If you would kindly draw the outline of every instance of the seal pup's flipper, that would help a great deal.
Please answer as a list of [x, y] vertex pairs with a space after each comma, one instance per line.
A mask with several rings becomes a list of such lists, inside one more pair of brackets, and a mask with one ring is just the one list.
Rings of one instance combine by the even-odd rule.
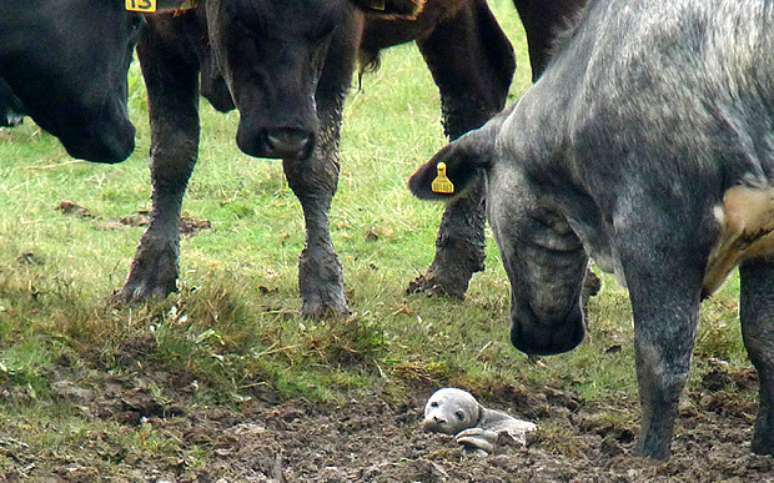
[[471, 428], [460, 432], [455, 437], [455, 441], [459, 444], [464, 446], [466, 453], [472, 453], [482, 457], [492, 453], [498, 439], [498, 433], [480, 428]]

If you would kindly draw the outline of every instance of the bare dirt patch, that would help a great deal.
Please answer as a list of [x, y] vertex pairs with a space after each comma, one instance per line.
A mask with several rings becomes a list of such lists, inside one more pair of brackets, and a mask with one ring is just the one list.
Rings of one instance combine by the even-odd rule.
[[[417, 387], [412, 396], [397, 403], [379, 393], [338, 404], [315, 404], [304, 401], [275, 402], [271, 393], [235, 407], [207, 407], [191, 402], [196, 382], [181, 376], [155, 372], [152, 380], [143, 375], [107, 377], [97, 382], [63, 380], [54, 384], [55, 393], [82, 409], [85, 417], [117, 422], [128, 431], [154, 431], [176, 441], [179, 448], [171, 455], [149, 459], [140, 451], [120, 445], [110, 433], [90, 438], [87, 448], [30, 454], [30, 448], [13, 437], [0, 438], [0, 453], [13, 454], [13, 469], [3, 475], [6, 479], [55, 477], [60, 480], [81, 481], [112, 476], [134, 479], [181, 481], [299, 481], [337, 482], [342, 481], [484, 481], [499, 482], [522, 481], [774, 481], [774, 458], [752, 455], [748, 449], [755, 406], [734, 394], [703, 387], [686, 395], [674, 445], [674, 457], [667, 463], [652, 463], [634, 456], [638, 407], [628, 399], [614, 407], [584, 404], [577, 395], [556, 389], [503, 388], [483, 403], [535, 421], [541, 427], [525, 448], [501, 445], [493, 455], [484, 458], [465, 456], [451, 437], [418, 431], [423, 403], [435, 387]], [[730, 381], [747, 378], [732, 375]], [[708, 383], [715, 388], [715, 375]], [[106, 460], [112, 463], [105, 471]]]

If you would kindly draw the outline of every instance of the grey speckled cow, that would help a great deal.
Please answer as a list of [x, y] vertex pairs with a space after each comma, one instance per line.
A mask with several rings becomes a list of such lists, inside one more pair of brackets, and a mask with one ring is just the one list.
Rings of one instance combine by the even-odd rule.
[[[518, 349], [531, 354], [551, 354], [570, 350], [582, 341], [585, 327], [578, 298], [589, 255], [628, 285], [635, 323], [636, 363], [642, 412], [640, 450], [647, 457], [668, 458], [679, 397], [688, 376], [701, 299], [715, 291], [734, 267], [740, 265], [741, 287], [740, 312], [744, 342], [760, 379], [760, 407], [751, 449], [757, 453], [774, 454], [774, 56], [774, 0], [592, 0], [575, 26], [560, 39], [554, 59], [536, 85], [516, 104], [479, 129], [446, 146], [411, 178], [410, 187], [419, 198], [454, 198], [482, 172], [487, 178], [489, 216], [512, 287], [511, 340]], [[456, 193], [448, 195], [433, 193], [431, 187], [440, 161], [445, 162]]]

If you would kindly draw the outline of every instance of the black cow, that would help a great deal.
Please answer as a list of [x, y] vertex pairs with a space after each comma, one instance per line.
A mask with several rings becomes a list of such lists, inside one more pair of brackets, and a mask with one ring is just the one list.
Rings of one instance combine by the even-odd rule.
[[634, 315], [636, 360], [642, 415], [640, 447], [644, 456], [668, 458], [680, 394], [688, 376], [701, 299], [715, 291], [733, 268], [740, 264], [741, 288], [740, 311], [744, 343], [760, 378], [760, 407], [751, 448], [757, 453], [774, 454], [774, 62], [771, 57], [774, 39], [768, 27], [774, 20], [774, 0], [677, 0], [665, 3], [648, 0], [592, 0], [580, 23], [563, 35], [555, 57], [534, 87], [515, 106], [443, 149], [411, 178], [410, 189], [421, 198], [449, 198], [432, 190], [440, 162], [445, 162], [447, 174], [457, 193], [464, 192], [484, 172], [488, 189], [488, 213], [511, 285], [511, 341], [527, 354], [550, 354], [572, 350], [584, 337], [584, 321], [578, 298], [589, 255], [628, 286]]
[[[484, 269], [485, 251], [485, 204], [482, 186], [478, 186], [469, 190], [466, 196], [457, 198], [447, 206], [442, 219], [436, 243], [436, 252], [434, 260], [428, 270], [409, 285], [407, 293], [426, 292], [446, 295], [457, 298], [463, 298], [473, 274]], [[471, 115], [477, 105], [475, 100], [466, 95], [465, 88], [486, 88], [485, 84], [460, 82], [460, 78], [487, 72], [471, 62], [471, 55], [464, 55], [468, 48], [464, 45], [455, 48], [458, 36], [450, 32], [436, 35], [432, 48], [425, 56], [441, 89], [446, 134], [453, 140], [469, 130], [479, 127], [491, 114], [490, 110], [494, 103], [483, 104], [488, 115]], [[570, 24], [587, 0], [513, 0], [526, 32], [533, 80], [540, 77], [550, 57], [557, 32]], [[585, 288], [587, 295], [595, 294], [599, 287], [599, 282], [591, 272]], [[456, 58], [470, 64], [459, 66], [451, 59]], [[483, 25], [480, 33], [485, 36], [488, 31]], [[461, 18], [457, 24], [464, 25], [465, 19]]]
[[139, 14], [126, 12], [122, 0], [2, 0], [0, 4], [0, 101], [15, 112], [28, 114], [44, 129], [59, 138], [70, 155], [92, 161], [114, 163], [125, 159], [133, 152], [135, 131], [127, 116], [127, 72], [143, 19]]
[[[338, 179], [339, 130], [343, 103], [358, 57], [370, 62], [380, 49], [416, 39], [441, 91], [446, 132], [453, 138], [479, 126], [503, 107], [515, 65], [511, 47], [484, 0], [327, 0], [274, 2], [269, 0], [208, 0], [186, 14], [154, 16], [138, 48], [149, 96], [152, 137], [153, 221], [142, 238], [125, 285], [116, 295], [117, 300], [134, 301], [175, 291], [178, 274], [179, 241], [176, 227], [187, 182], [196, 162], [199, 138], [198, 97], [200, 91], [216, 109], [226, 111], [237, 107], [241, 114], [236, 142], [243, 151], [254, 156], [281, 157], [290, 186], [301, 202], [306, 221], [307, 243], [300, 258], [299, 281], [305, 316], [348, 313], [340, 265], [332, 245], [328, 225], [328, 212]], [[439, 238], [440, 257], [451, 265], [452, 284], [466, 282], [483, 261], [483, 204], [480, 197], [458, 202], [448, 210]]]

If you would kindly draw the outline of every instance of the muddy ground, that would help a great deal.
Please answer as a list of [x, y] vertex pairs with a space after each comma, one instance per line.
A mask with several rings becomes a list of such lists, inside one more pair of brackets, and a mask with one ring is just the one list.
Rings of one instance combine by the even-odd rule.
[[[621, 481], [774, 481], [774, 458], [751, 455], [749, 448], [755, 403], [737, 392], [753, 390], [757, 384], [753, 371], [731, 374], [716, 369], [705, 375], [699, 389], [689, 392], [683, 404], [672, 461], [658, 465], [633, 457], [638, 409], [633, 396], [604, 407], [584, 404], [573, 393], [550, 388], [502, 387], [485, 404], [536, 422], [541, 428], [525, 448], [501, 446], [494, 455], [485, 458], [465, 456], [449, 436], [425, 434], [417, 430], [424, 402], [434, 387], [416, 387], [410, 398], [396, 403], [378, 393], [339, 405], [317, 405], [303, 401], [277, 402], [270, 390], [235, 408], [206, 408], [190, 402], [195, 383], [176, 376], [161, 374], [151, 381], [138, 374], [94, 380], [61, 380], [53, 385], [56, 393], [83, 413], [84, 417], [112, 420], [129, 429], [145, 425], [178, 442], [184, 450], [172, 456], [148, 460], [121, 444], [108, 432], [90, 437], [85, 448], [51, 448], [34, 452], [18, 438], [0, 434], [0, 453], [10, 457], [15, 465], [0, 480], [93, 481], [106, 478], [115, 481], [424, 481]], [[165, 393], [163, 397], [149, 387], [178, 387], [176, 394]], [[201, 448], [195, 465], [185, 448]]]

